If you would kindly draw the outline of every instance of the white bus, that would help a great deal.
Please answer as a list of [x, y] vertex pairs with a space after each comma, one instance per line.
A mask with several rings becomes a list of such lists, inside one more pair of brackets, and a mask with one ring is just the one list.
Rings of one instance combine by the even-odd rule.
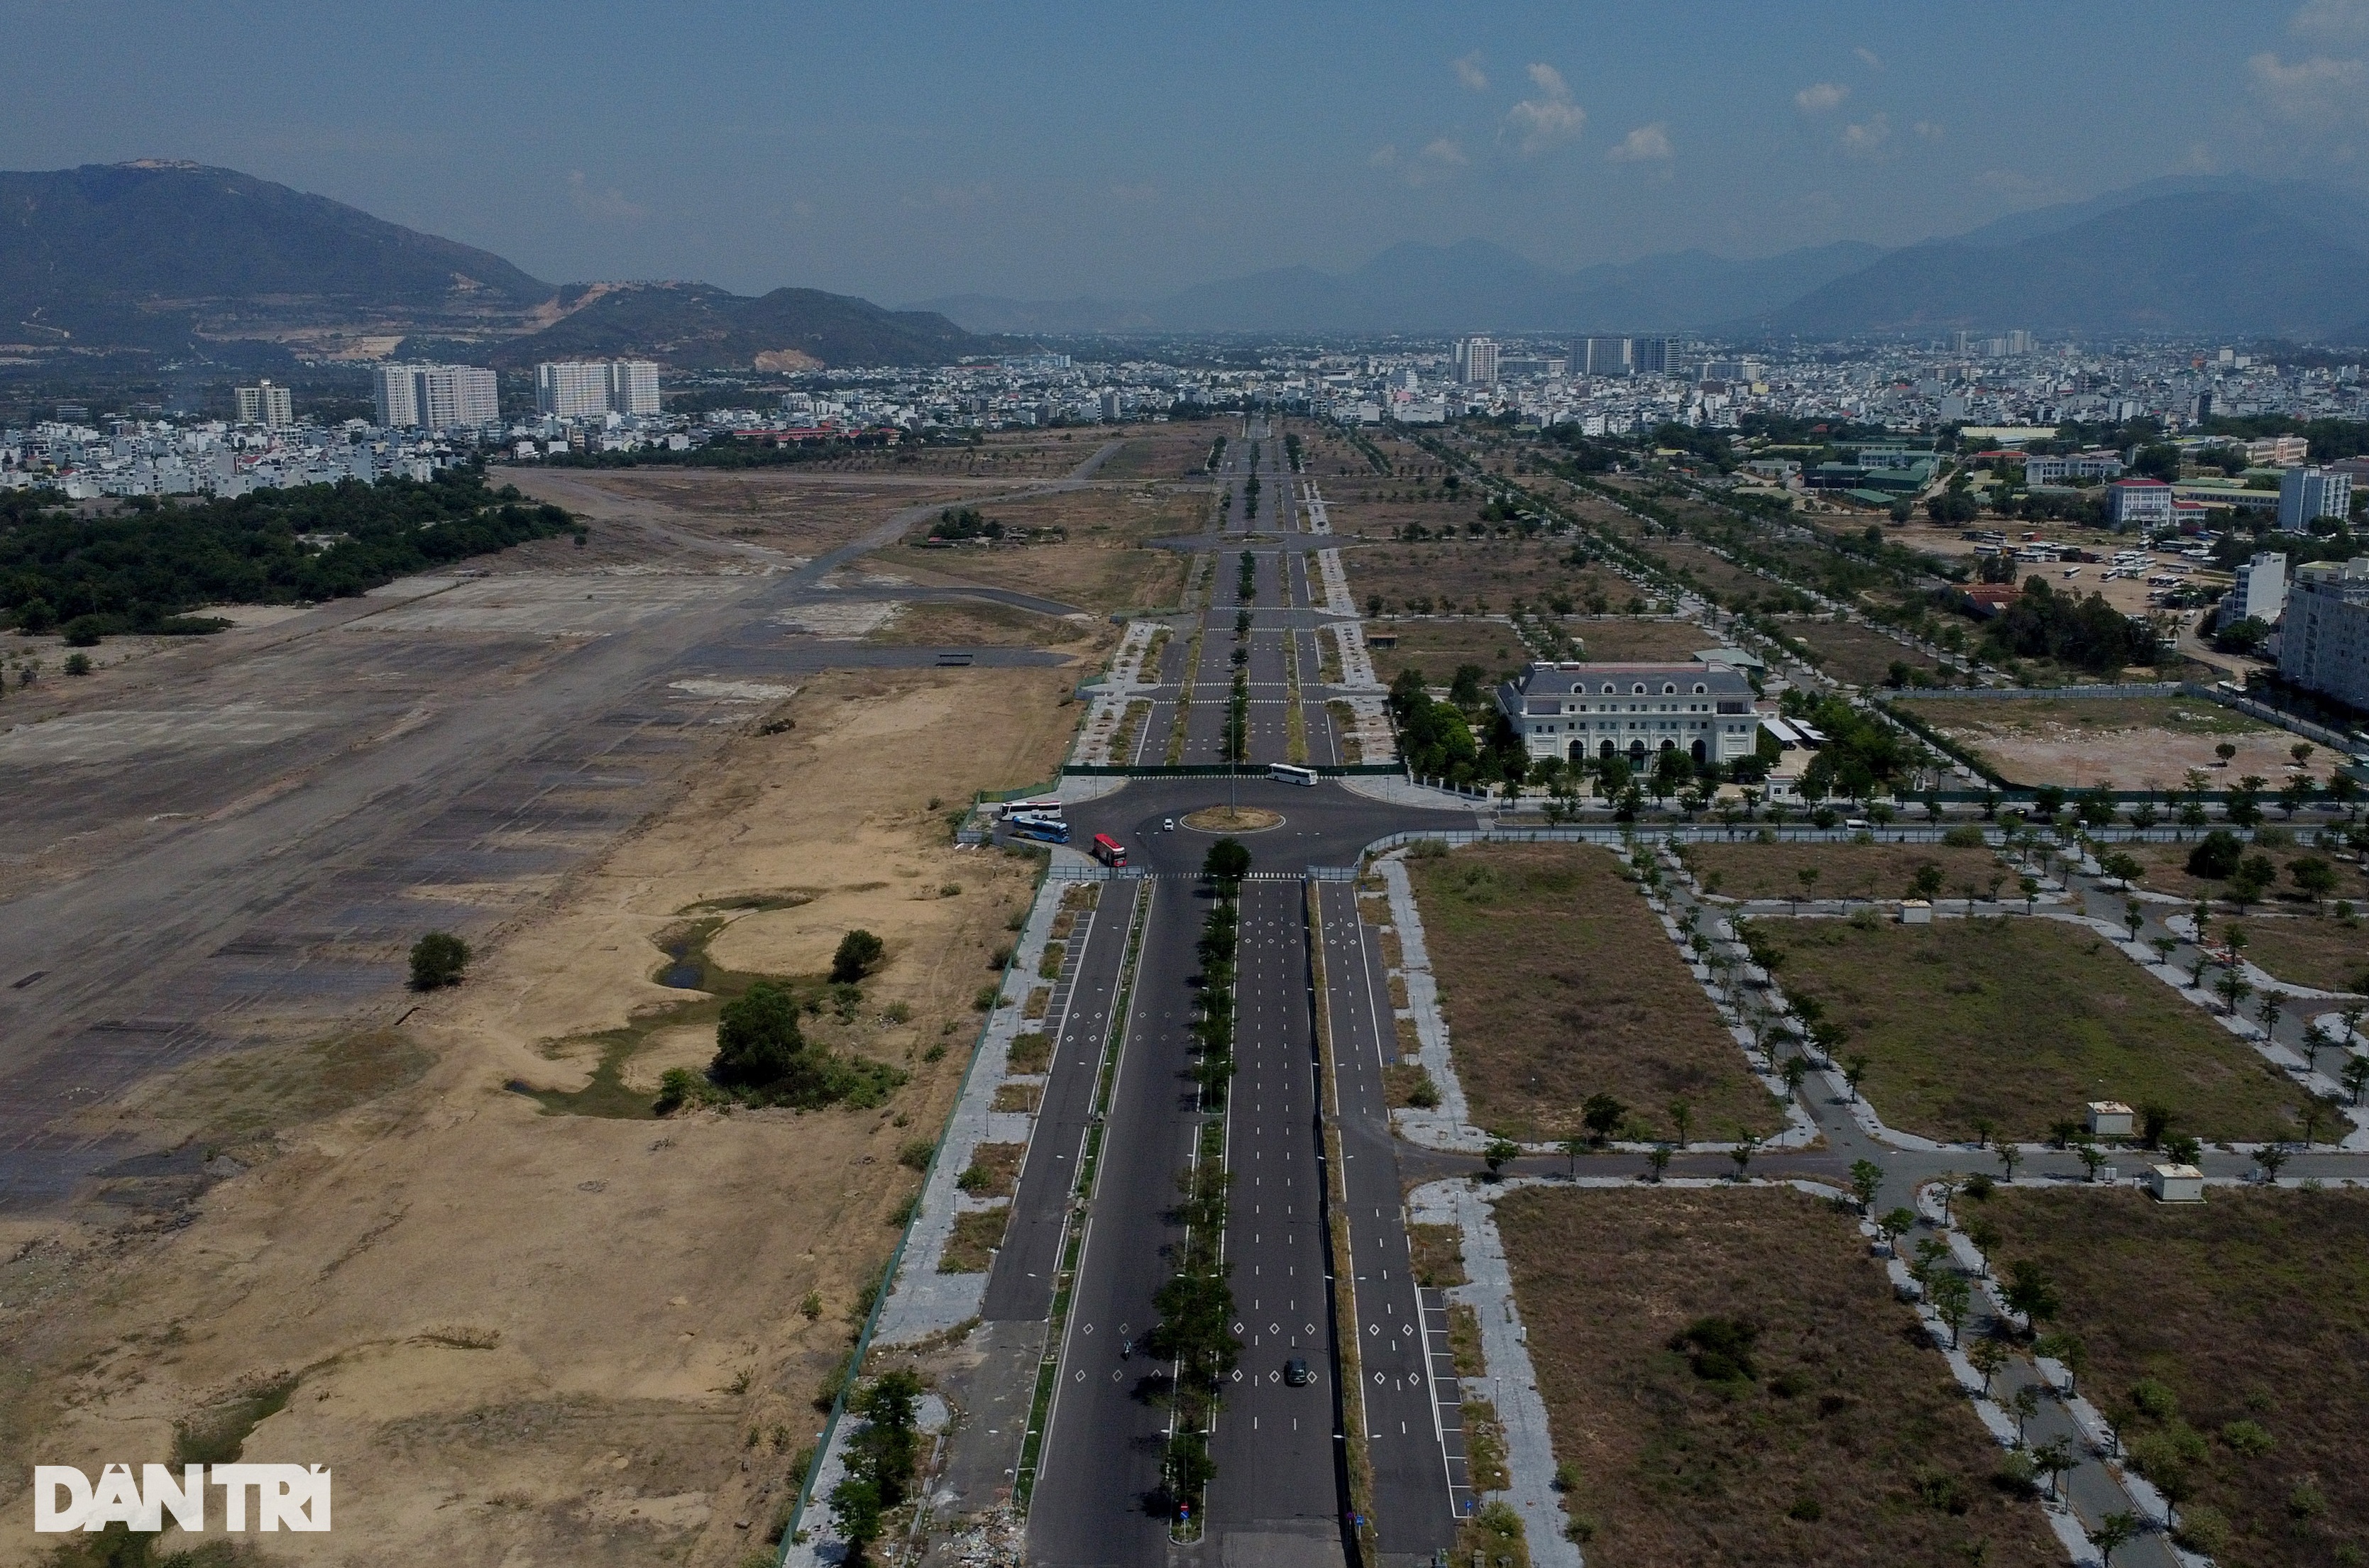
[[1282, 763], [1270, 764], [1269, 776], [1272, 779], [1297, 785], [1314, 786], [1318, 781], [1318, 776], [1312, 768]]

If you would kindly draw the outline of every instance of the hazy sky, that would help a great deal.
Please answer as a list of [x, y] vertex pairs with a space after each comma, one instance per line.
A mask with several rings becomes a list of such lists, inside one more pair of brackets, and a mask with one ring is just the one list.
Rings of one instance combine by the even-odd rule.
[[2369, 149], [2369, 0], [2276, 4], [1777, 4], [1623, 6], [1137, 6], [439, 5], [180, 6], [0, 4], [0, 166], [23, 169], [166, 155], [240, 168], [500, 253], [543, 278], [699, 278], [747, 291], [798, 283], [899, 302], [951, 292], [1139, 297], [1267, 266], [1354, 267], [1390, 243], [1486, 237], [1558, 268], [1694, 245], [1738, 256], [1848, 238], [1898, 244], [2169, 173], [2231, 171], [2358, 181]]

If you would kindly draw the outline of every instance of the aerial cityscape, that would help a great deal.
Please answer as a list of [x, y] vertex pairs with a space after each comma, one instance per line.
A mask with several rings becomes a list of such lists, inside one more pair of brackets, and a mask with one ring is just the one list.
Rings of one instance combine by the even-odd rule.
[[2369, 5], [2327, 0], [2235, 11], [2180, 1], [2141, 15], [2037, 8], [1118, 14], [1055, 5], [973, 12], [258, 9], [228, 27], [11, 6], [0, 232], [0, 1568], [238, 1568], [403, 1562], [735, 1568], [1661, 1568], [1859, 1563], [2341, 1568], [2369, 1549], [2369, 188], [2358, 171]]

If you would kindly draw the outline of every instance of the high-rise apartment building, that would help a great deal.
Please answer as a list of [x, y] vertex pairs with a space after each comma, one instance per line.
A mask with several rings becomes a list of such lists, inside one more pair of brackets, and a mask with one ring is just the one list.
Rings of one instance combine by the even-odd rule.
[[237, 387], [235, 391], [238, 423], [277, 428], [293, 424], [292, 401], [289, 388], [275, 385], [267, 380], [254, 387]]
[[496, 423], [499, 418], [498, 381], [490, 369], [453, 365], [400, 364], [378, 366], [374, 372], [374, 397], [379, 424], [385, 426], [441, 429]]
[[1624, 336], [1589, 336], [1574, 343], [1573, 362], [1580, 374], [1598, 377], [1626, 376], [1631, 373], [1631, 340]]
[[1639, 337], [1631, 341], [1632, 370], [1637, 375], [1660, 375], [1672, 373], [1676, 368], [1673, 362], [1674, 340], [1665, 337]]
[[2369, 709], [2369, 555], [2340, 562], [2306, 562], [2295, 571], [2288, 595], [2279, 662], [2281, 674], [2295, 684], [2333, 698], [2355, 709]]
[[2285, 606], [2287, 595], [2287, 558], [2283, 552], [2260, 551], [2237, 568], [2233, 588], [2222, 599], [2216, 624], [2225, 629], [2249, 618], [2267, 626], [2276, 625]]
[[2277, 519], [2280, 529], [2295, 533], [2305, 529], [2312, 521], [2321, 518], [2345, 519], [2350, 516], [2352, 475], [2312, 466], [2287, 469], [2281, 476]]
[[601, 416], [611, 412], [624, 416], [656, 415], [660, 408], [658, 365], [647, 360], [545, 362], [535, 366], [538, 412], [548, 416], [566, 419]]
[[1458, 381], [1468, 386], [1494, 386], [1499, 380], [1499, 348], [1493, 339], [1482, 335], [1459, 340], [1455, 351], [1455, 365]]

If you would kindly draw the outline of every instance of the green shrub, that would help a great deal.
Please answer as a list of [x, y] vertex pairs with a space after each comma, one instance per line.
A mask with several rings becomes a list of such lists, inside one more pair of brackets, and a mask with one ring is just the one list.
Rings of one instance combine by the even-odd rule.
[[898, 1165], [917, 1172], [927, 1170], [935, 1150], [935, 1141], [925, 1138], [910, 1140], [900, 1146], [898, 1156]]
[[885, 943], [876, 935], [860, 927], [845, 932], [834, 953], [830, 978], [836, 983], [852, 984], [860, 981], [877, 967], [885, 954]]
[[1983, 831], [1979, 826], [1970, 824], [1952, 825], [1943, 834], [1942, 843], [1948, 846], [1964, 848], [1981, 848], [1986, 843]]
[[2225, 1424], [2219, 1432], [2224, 1443], [2235, 1452], [2245, 1458], [2258, 1458], [2269, 1452], [2274, 1445], [2271, 1435], [2258, 1423], [2249, 1419], [2237, 1419]]
[[456, 984], [463, 979], [471, 955], [467, 943], [449, 933], [435, 930], [420, 937], [409, 950], [410, 983], [414, 990], [427, 991]]

